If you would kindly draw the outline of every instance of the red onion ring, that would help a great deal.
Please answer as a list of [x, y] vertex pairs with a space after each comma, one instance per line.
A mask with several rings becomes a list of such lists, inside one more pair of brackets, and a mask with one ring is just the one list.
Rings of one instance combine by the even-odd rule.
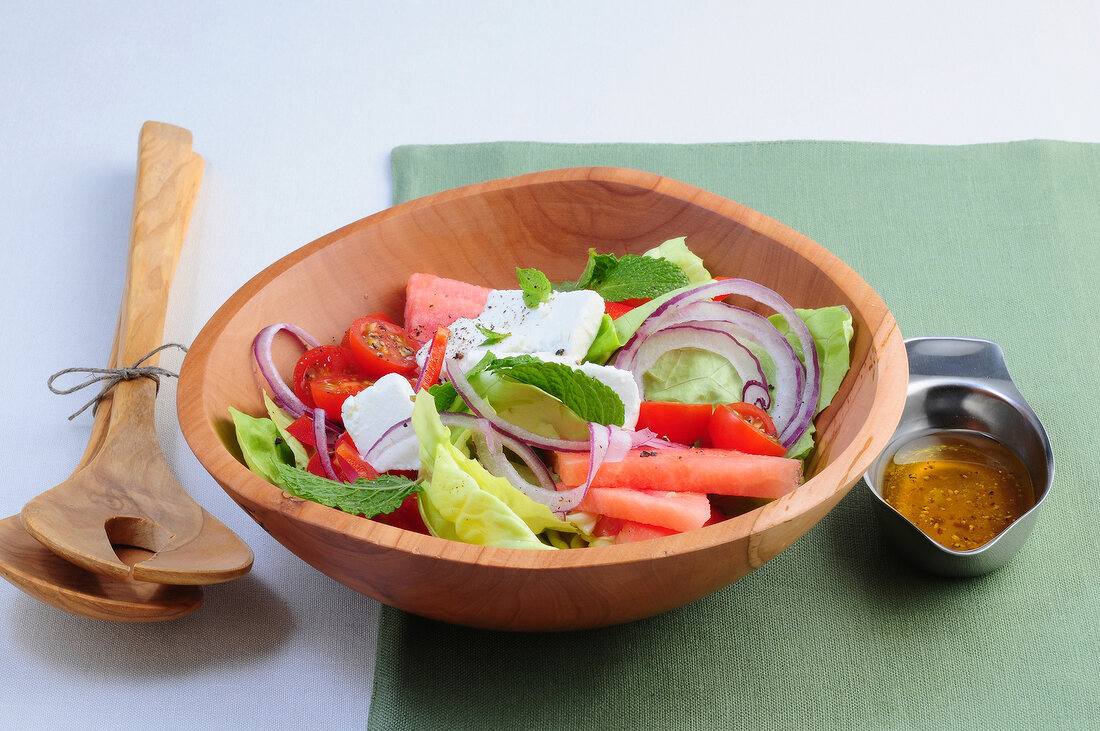
[[325, 476], [332, 480], [341, 481], [337, 476], [327, 449], [327, 427], [325, 411], [321, 408], [315, 408], [312, 412], [314, 436], [317, 447], [316, 453]]
[[275, 335], [282, 331], [286, 331], [295, 336], [301, 345], [307, 348], [318, 347], [320, 343], [311, 335], [302, 329], [289, 323], [280, 323], [263, 328], [255, 337], [253, 343], [253, 354], [259, 369], [272, 391], [272, 398], [278, 406], [295, 418], [300, 417], [308, 411], [308, 407], [294, 394], [293, 390], [283, 379], [275, 365], [272, 353], [272, 345]]
[[[807, 326], [797, 315], [793, 307], [776, 292], [761, 284], [747, 280], [734, 278], [703, 284], [679, 294], [662, 303], [638, 329], [623, 349], [637, 348], [636, 341], [646, 339], [655, 331], [667, 326], [670, 322], [665, 318], [677, 319], [676, 312], [679, 308], [705, 300], [735, 295], [743, 296], [767, 306], [784, 318], [796, 336], [803, 353], [802, 363], [805, 373], [798, 395], [793, 414], [781, 429], [777, 423], [778, 438], [784, 446], [790, 447], [799, 439], [809, 426], [815, 411], [820, 387], [820, 369], [815, 342]], [[774, 360], [779, 361], [773, 351], [769, 350]]]
[[[771, 400], [767, 381], [758, 358], [730, 331], [722, 327], [721, 323], [689, 321], [684, 323], [676, 324], [651, 332], [649, 336], [636, 342], [634, 348], [624, 358], [629, 364], [626, 368], [634, 377], [640, 391], [644, 392], [643, 375], [651, 369], [662, 356], [671, 351], [687, 348], [694, 348], [714, 353], [726, 359], [738, 375], [743, 385], [740, 400], [755, 403], [767, 410]], [[616, 360], [616, 367], [625, 367]]]

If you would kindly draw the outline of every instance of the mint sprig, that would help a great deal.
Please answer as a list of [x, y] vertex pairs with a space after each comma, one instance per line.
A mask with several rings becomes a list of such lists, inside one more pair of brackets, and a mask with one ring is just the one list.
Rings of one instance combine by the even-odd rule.
[[684, 271], [677, 265], [665, 258], [628, 254], [618, 258], [612, 254], [599, 254], [590, 249], [588, 263], [578, 280], [562, 282], [553, 287], [557, 291], [594, 290], [606, 301], [614, 302], [636, 298], [653, 298], [689, 285], [690, 281]]
[[342, 483], [318, 476], [291, 465], [279, 464], [278, 469], [284, 483], [282, 488], [292, 495], [349, 513], [369, 518], [377, 515], [390, 513], [397, 509], [407, 497], [421, 490], [419, 483], [402, 476], [384, 474], [370, 480], [360, 479], [353, 483]]
[[532, 355], [519, 355], [494, 359], [483, 366], [484, 370], [514, 381], [536, 387], [559, 400], [582, 420], [607, 425], [623, 425], [625, 418], [625, 408], [621, 399], [615, 391], [601, 381], [561, 363], [546, 362]]

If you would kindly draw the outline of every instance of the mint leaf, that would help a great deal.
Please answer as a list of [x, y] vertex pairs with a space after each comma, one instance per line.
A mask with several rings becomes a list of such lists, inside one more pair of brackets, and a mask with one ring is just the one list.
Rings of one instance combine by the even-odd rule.
[[282, 488], [292, 495], [349, 513], [369, 518], [376, 515], [390, 513], [397, 509], [408, 496], [421, 490], [419, 483], [402, 476], [383, 474], [372, 480], [360, 479], [351, 484], [334, 481], [286, 464], [279, 464], [278, 469], [283, 482]]
[[499, 358], [485, 365], [484, 370], [513, 381], [533, 386], [556, 398], [583, 420], [606, 425], [622, 425], [625, 419], [625, 406], [616, 392], [601, 381], [561, 363], [546, 362], [528, 354], [511, 357]]
[[613, 254], [597, 254], [594, 249], [589, 249], [589, 261], [576, 284], [577, 289], [596, 289], [618, 265], [619, 259]]
[[554, 285], [554, 289], [560, 291], [571, 291], [583, 289], [593, 290], [602, 296], [605, 301], [613, 302], [638, 298], [654, 298], [690, 284], [688, 276], [680, 266], [662, 257], [627, 254], [620, 258], [610, 254], [599, 254], [589, 249], [589, 260], [579, 279], [574, 282], [568, 281]]
[[522, 291], [524, 304], [529, 308], [534, 309], [541, 303], [547, 301], [552, 290], [552, 284], [545, 274], [538, 269], [530, 268], [517, 268], [517, 278]]
[[487, 338], [479, 345], [483, 347], [496, 344], [500, 342], [511, 335], [510, 333], [500, 333], [476, 323], [475, 324], [476, 329], [483, 334]]
[[595, 290], [607, 301], [617, 302], [628, 299], [641, 298], [653, 298], [689, 284], [689, 280], [681, 268], [666, 259], [631, 255], [626, 255], [617, 261], [614, 267], [605, 267], [600, 278], [595, 280], [586, 287]]
[[452, 411], [459, 410], [459, 404], [464, 408], [464, 403], [459, 396], [453, 384], [449, 382], [442, 382], [433, 385], [428, 388], [428, 392], [433, 398], [438, 412]]

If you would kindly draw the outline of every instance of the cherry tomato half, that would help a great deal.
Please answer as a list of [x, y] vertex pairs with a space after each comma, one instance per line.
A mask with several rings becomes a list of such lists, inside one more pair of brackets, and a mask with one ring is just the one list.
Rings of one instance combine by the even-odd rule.
[[357, 374], [359, 370], [350, 350], [334, 345], [324, 345], [310, 349], [298, 359], [294, 370], [292, 387], [296, 396], [311, 409], [316, 407], [311, 391], [310, 384], [315, 378]]
[[376, 379], [389, 373], [410, 374], [416, 369], [415, 355], [419, 346], [404, 329], [389, 321], [376, 316], [365, 316], [356, 320], [345, 333], [344, 342], [364, 375]]
[[424, 523], [419, 511], [417, 495], [410, 495], [405, 499], [400, 507], [392, 513], [376, 515], [373, 520], [395, 527], [427, 535], [430, 534]]
[[775, 427], [767, 413], [755, 405], [743, 403], [721, 404], [715, 407], [708, 428], [709, 441], [715, 447], [768, 456], [783, 456], [787, 449], [779, 443], [775, 435]]
[[710, 403], [699, 404], [653, 401], [643, 401], [640, 406], [637, 429], [648, 428], [660, 436], [681, 444], [691, 445], [700, 440], [706, 434], [712, 415], [713, 407]]
[[347, 398], [358, 393], [373, 383], [362, 375], [339, 375], [316, 377], [310, 380], [310, 391], [316, 407], [323, 409], [329, 419], [342, 424], [342, 405]]

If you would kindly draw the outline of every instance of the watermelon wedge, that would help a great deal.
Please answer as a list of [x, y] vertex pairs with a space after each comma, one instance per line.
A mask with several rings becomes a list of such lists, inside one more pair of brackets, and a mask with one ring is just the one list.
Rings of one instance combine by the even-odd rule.
[[[794, 459], [748, 454], [736, 451], [711, 448], [657, 448], [632, 450], [622, 461], [601, 464], [591, 488], [627, 488], [639, 490], [659, 490], [766, 498], [778, 498], [792, 491], [802, 483], [802, 463]], [[555, 452], [553, 456], [554, 467], [563, 485], [572, 486], [583, 484], [587, 476], [589, 457], [584, 453]]]
[[439, 326], [448, 326], [460, 318], [473, 318], [479, 315], [484, 309], [490, 289], [460, 281], [423, 273], [413, 273], [407, 283], [404, 316], [405, 328], [413, 339], [422, 344], [431, 340]]
[[711, 517], [711, 507], [708, 497], [704, 493], [677, 492], [662, 490], [642, 490], [626, 488], [592, 487], [579, 506], [578, 510], [679, 531], [692, 530], [703, 526]]
[[670, 529], [629, 521], [625, 521], [616, 536], [615, 543], [622, 544], [635, 542], [672, 535], [678, 532]]

